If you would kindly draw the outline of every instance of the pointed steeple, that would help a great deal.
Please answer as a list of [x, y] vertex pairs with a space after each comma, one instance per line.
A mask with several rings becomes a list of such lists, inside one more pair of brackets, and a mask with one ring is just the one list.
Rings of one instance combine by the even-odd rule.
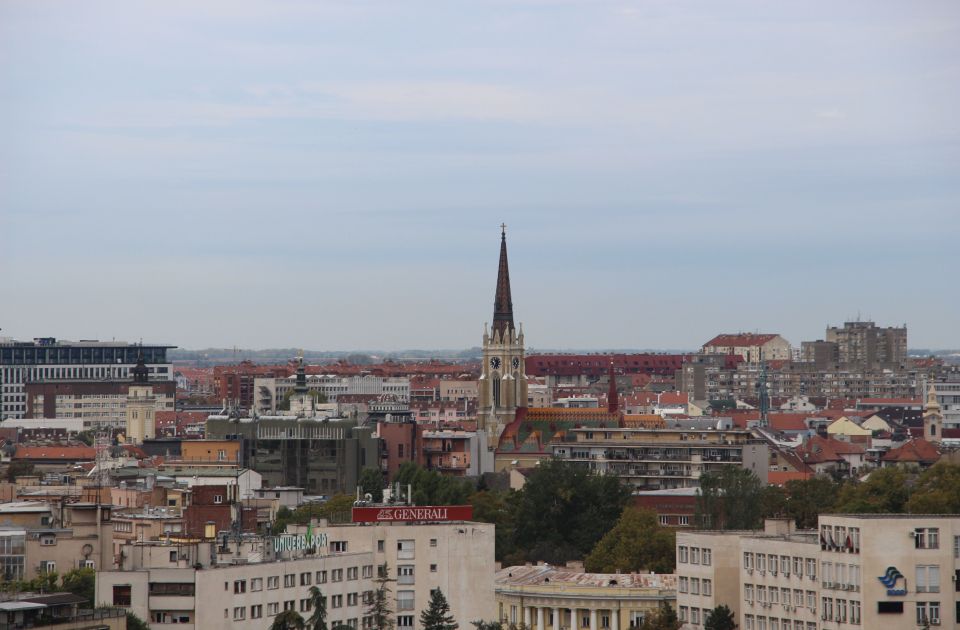
[[142, 346], [141, 346], [138, 352], [137, 362], [132, 371], [133, 381], [136, 384], [147, 384], [149, 379], [149, 371], [145, 364]]
[[609, 367], [609, 380], [608, 403], [608, 413], [617, 413], [619, 410], [619, 401], [615, 374], [614, 373], [614, 366], [612, 358]]
[[506, 241], [505, 236], [505, 224], [502, 224], [501, 242], [498, 274], [494, 306], [492, 333], [498, 333], [502, 341], [508, 339], [510, 330], [514, 329], [513, 310], [509, 276]]
[[927, 394], [927, 400], [923, 408], [925, 412], [935, 412], [939, 413], [941, 409], [937, 399], [935, 386], [932, 382], [929, 386]]

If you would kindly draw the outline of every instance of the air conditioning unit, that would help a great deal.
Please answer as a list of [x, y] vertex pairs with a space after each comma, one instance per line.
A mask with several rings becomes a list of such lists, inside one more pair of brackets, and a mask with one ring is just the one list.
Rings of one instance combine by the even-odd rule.
[[764, 570], [759, 570], [759, 574], [763, 576], [767, 575], [766, 574], [766, 571]]
[[746, 570], [747, 574], [751, 574], [753, 573], [753, 569], [751, 568], [746, 568]]

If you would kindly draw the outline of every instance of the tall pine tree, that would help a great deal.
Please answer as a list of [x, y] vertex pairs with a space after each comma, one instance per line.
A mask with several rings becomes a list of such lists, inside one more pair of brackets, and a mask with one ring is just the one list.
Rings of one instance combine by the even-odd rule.
[[378, 567], [378, 573], [375, 582], [378, 586], [372, 593], [365, 615], [369, 617], [372, 630], [394, 630], [393, 612], [390, 606], [390, 596], [391, 590], [387, 584], [395, 580], [389, 578], [389, 565], [385, 563]]
[[450, 613], [450, 608], [448, 603], [440, 588], [436, 588], [431, 591], [431, 598], [428, 607], [421, 612], [420, 621], [423, 630], [457, 630], [458, 625]]

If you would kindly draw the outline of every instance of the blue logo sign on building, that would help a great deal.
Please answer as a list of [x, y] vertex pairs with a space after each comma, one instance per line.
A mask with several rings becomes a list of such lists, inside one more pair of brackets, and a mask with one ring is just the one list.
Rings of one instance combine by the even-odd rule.
[[[890, 566], [886, 570], [884, 575], [877, 578], [887, 589], [887, 596], [902, 596], [907, 594], [905, 586], [905, 577], [896, 567]], [[897, 580], [904, 580], [904, 588], [896, 588]]]

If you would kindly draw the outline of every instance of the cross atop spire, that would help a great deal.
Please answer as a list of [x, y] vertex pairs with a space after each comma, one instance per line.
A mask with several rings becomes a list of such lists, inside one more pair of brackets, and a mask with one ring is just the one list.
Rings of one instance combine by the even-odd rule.
[[494, 305], [493, 332], [498, 332], [502, 340], [509, 337], [509, 331], [515, 329], [514, 324], [511, 291], [510, 286], [506, 243], [505, 238], [505, 224], [501, 224], [502, 235], [500, 253], [498, 274]]

